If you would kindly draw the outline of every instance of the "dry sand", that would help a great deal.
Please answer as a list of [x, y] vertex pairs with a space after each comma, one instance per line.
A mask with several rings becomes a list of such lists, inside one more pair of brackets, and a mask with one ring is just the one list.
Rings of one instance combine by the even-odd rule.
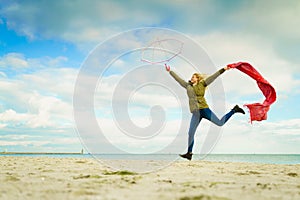
[[2, 156], [0, 163], [0, 199], [6, 199], [10, 200], [17, 199], [49, 199], [53, 200], [72, 199], [149, 199], [164, 199], [168, 200], [172, 199], [185, 200], [215, 199], [219, 200], [232, 199], [254, 200], [279, 199], [300, 199], [300, 165], [281, 165], [242, 163], [215, 162], [199, 161], [175, 161], [168, 166], [160, 170], [150, 173], [138, 174], [122, 170], [118, 171], [114, 171], [91, 158], [59, 158], [37, 157], [24, 157]]

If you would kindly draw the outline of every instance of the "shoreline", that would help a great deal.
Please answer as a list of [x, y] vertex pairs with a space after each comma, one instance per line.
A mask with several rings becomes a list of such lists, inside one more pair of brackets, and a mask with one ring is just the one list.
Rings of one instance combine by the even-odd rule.
[[78, 152], [0, 152], [1, 155], [26, 155], [24, 154], [33, 155], [87, 155], [89, 154], [85, 154]]
[[[25, 156], [30, 157], [39, 157], [74, 158], [74, 157], [81, 158], [93, 158], [99, 161], [107, 160], [122, 161], [128, 161], [132, 160], [139, 161], [159, 161], [164, 162], [185, 161], [187, 160], [181, 158], [176, 154], [93, 154], [74, 152], [0, 152], [0, 157], [11, 156], [21, 157]], [[195, 161], [206, 161], [223, 162], [246, 163], [274, 164], [282, 165], [287, 164], [300, 164], [300, 154], [207, 154], [209, 155], [194, 154], [193, 159]]]
[[[94, 159], [88, 158], [31, 157], [9, 156], [0, 158], [0, 179], [1, 183], [0, 192], [0, 199], [76, 199], [158, 199], [167, 200], [171, 199], [180, 200], [205, 199], [226, 200], [230, 199], [235, 200], [239, 200], [242, 196], [244, 200], [293, 199], [300, 199], [300, 164], [291, 165], [287, 164], [285, 165], [250, 163], [219, 162], [194, 160], [196, 161], [175, 161], [158, 169], [148, 173], [140, 173], [124, 169], [116, 170], [110, 167], [102, 164]], [[119, 165], [130, 164], [130, 161], [115, 160]], [[143, 163], [150, 166], [157, 163], [146, 161]], [[133, 164], [138, 164], [141, 162], [137, 160]]]

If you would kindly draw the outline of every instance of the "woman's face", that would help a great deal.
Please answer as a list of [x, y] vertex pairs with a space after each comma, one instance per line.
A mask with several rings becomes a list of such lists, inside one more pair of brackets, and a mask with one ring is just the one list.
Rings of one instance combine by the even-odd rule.
[[193, 75], [191, 79], [191, 83], [194, 84], [198, 82], [198, 80], [196, 76], [197, 75]]

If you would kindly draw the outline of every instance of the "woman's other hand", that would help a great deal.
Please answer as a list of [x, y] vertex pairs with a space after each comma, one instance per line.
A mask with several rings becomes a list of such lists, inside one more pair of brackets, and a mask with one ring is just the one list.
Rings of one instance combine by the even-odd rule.
[[170, 66], [166, 64], [165, 65], [166, 71], [170, 72]]

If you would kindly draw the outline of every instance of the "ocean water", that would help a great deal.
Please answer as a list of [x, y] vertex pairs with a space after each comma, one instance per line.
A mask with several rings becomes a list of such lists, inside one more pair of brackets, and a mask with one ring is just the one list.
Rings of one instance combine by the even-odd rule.
[[276, 164], [300, 164], [300, 154], [211, 154], [206, 157], [202, 159], [205, 159], [203, 160], [212, 161], [234, 162], [246, 162], [255, 163]]
[[[193, 160], [215, 161], [220, 162], [245, 162], [252, 163], [273, 164], [300, 164], [300, 154], [217, 154], [199, 155], [197, 154], [193, 156]], [[173, 161], [171, 160], [186, 161], [180, 158], [177, 154], [98, 154], [94, 155], [86, 154], [35, 154], [29, 153], [31, 154], [0, 154], [0, 156], [18, 156], [41, 157], [46, 157], [69, 158], [94, 158], [106, 160], [160, 160]]]

